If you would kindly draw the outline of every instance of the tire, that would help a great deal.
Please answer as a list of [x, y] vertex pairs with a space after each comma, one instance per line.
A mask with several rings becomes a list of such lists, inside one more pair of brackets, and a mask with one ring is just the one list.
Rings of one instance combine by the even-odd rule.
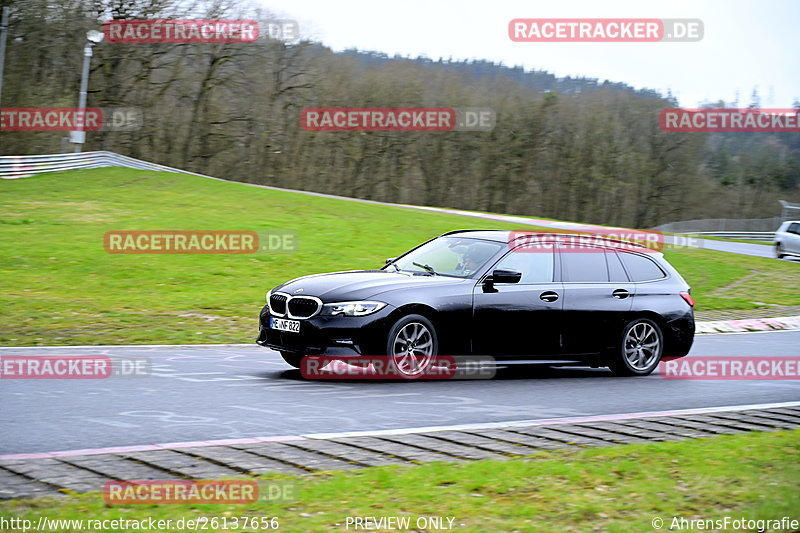
[[280, 354], [286, 363], [295, 368], [298, 369], [300, 368], [302, 359], [305, 355], [298, 353], [285, 351], [281, 351]]
[[609, 367], [616, 376], [646, 376], [654, 371], [661, 359], [663, 353], [664, 341], [661, 329], [654, 321], [644, 318], [639, 318], [628, 322], [622, 331], [619, 344], [609, 363]]
[[408, 377], [415, 377], [423, 375], [430, 366], [438, 352], [438, 337], [434, 326], [429, 319], [421, 315], [415, 314], [410, 314], [400, 318], [390, 329], [387, 338], [386, 354], [391, 359], [391, 363], [398, 374]]
[[776, 258], [781, 259], [787, 255], [783, 253], [782, 245], [779, 243], [777, 244], [776, 245], [775, 250]]

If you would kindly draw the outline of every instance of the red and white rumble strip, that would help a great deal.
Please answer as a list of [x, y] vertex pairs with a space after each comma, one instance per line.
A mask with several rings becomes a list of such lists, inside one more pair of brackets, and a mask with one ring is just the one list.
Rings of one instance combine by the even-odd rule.
[[770, 331], [793, 330], [800, 329], [800, 316], [784, 316], [786, 317], [761, 318], [730, 320], [696, 322], [696, 334], [728, 333], [749, 332]]

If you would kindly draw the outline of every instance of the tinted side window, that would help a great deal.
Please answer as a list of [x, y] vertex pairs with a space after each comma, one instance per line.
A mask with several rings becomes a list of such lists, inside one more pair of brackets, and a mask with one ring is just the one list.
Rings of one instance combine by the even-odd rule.
[[496, 269], [505, 269], [518, 271], [523, 274], [519, 284], [527, 284], [549, 282], [553, 281], [554, 260], [552, 251], [542, 252], [520, 252], [512, 251], [502, 258], [493, 268]]
[[800, 234], [800, 224], [794, 223], [792, 225], [791, 223], [787, 229], [787, 232], [795, 234]]
[[666, 276], [662, 269], [651, 259], [641, 255], [623, 252], [620, 256], [630, 277], [631, 281], [646, 281], [660, 279]]
[[609, 282], [608, 272], [605, 255], [607, 254], [601, 249], [584, 250], [577, 252], [561, 251], [561, 262], [562, 280], [565, 282]]
[[628, 282], [629, 280], [627, 275], [624, 270], [617, 253], [613, 251], [608, 251], [606, 257], [608, 262], [609, 276], [609, 280], [612, 282]]

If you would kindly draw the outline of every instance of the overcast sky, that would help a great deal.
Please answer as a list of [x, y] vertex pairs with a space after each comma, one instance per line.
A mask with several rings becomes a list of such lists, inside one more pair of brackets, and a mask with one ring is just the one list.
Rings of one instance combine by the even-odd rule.
[[[349, 48], [431, 58], [482, 59], [549, 71], [559, 76], [584, 76], [627, 83], [637, 88], [670, 89], [684, 107], [693, 107], [704, 101], [734, 101], [738, 93], [740, 106], [747, 107], [754, 86], [760, 91], [762, 107], [790, 107], [795, 99], [800, 99], [800, 1], [794, 0], [603, 0], [565, 0], [544, 2], [532, 0], [308, 0], [256, 0], [273, 13], [299, 21], [302, 36], [321, 42], [337, 51]], [[704, 21], [705, 35], [703, 41], [690, 43], [515, 43], [507, 37], [507, 24], [513, 18], [549, 18], [698, 18]]]

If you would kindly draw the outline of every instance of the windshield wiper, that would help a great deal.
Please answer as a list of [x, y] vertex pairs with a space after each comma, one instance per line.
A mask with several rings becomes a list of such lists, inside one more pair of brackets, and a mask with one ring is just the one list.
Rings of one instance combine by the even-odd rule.
[[438, 274], [434, 269], [434, 268], [427, 264], [421, 264], [416, 262], [412, 262], [412, 264], [421, 268], [422, 268], [429, 273], [433, 275], [438, 275]]
[[388, 264], [392, 266], [396, 269], [397, 272], [399, 272], [401, 271], [397, 265], [396, 262], [392, 262]]

